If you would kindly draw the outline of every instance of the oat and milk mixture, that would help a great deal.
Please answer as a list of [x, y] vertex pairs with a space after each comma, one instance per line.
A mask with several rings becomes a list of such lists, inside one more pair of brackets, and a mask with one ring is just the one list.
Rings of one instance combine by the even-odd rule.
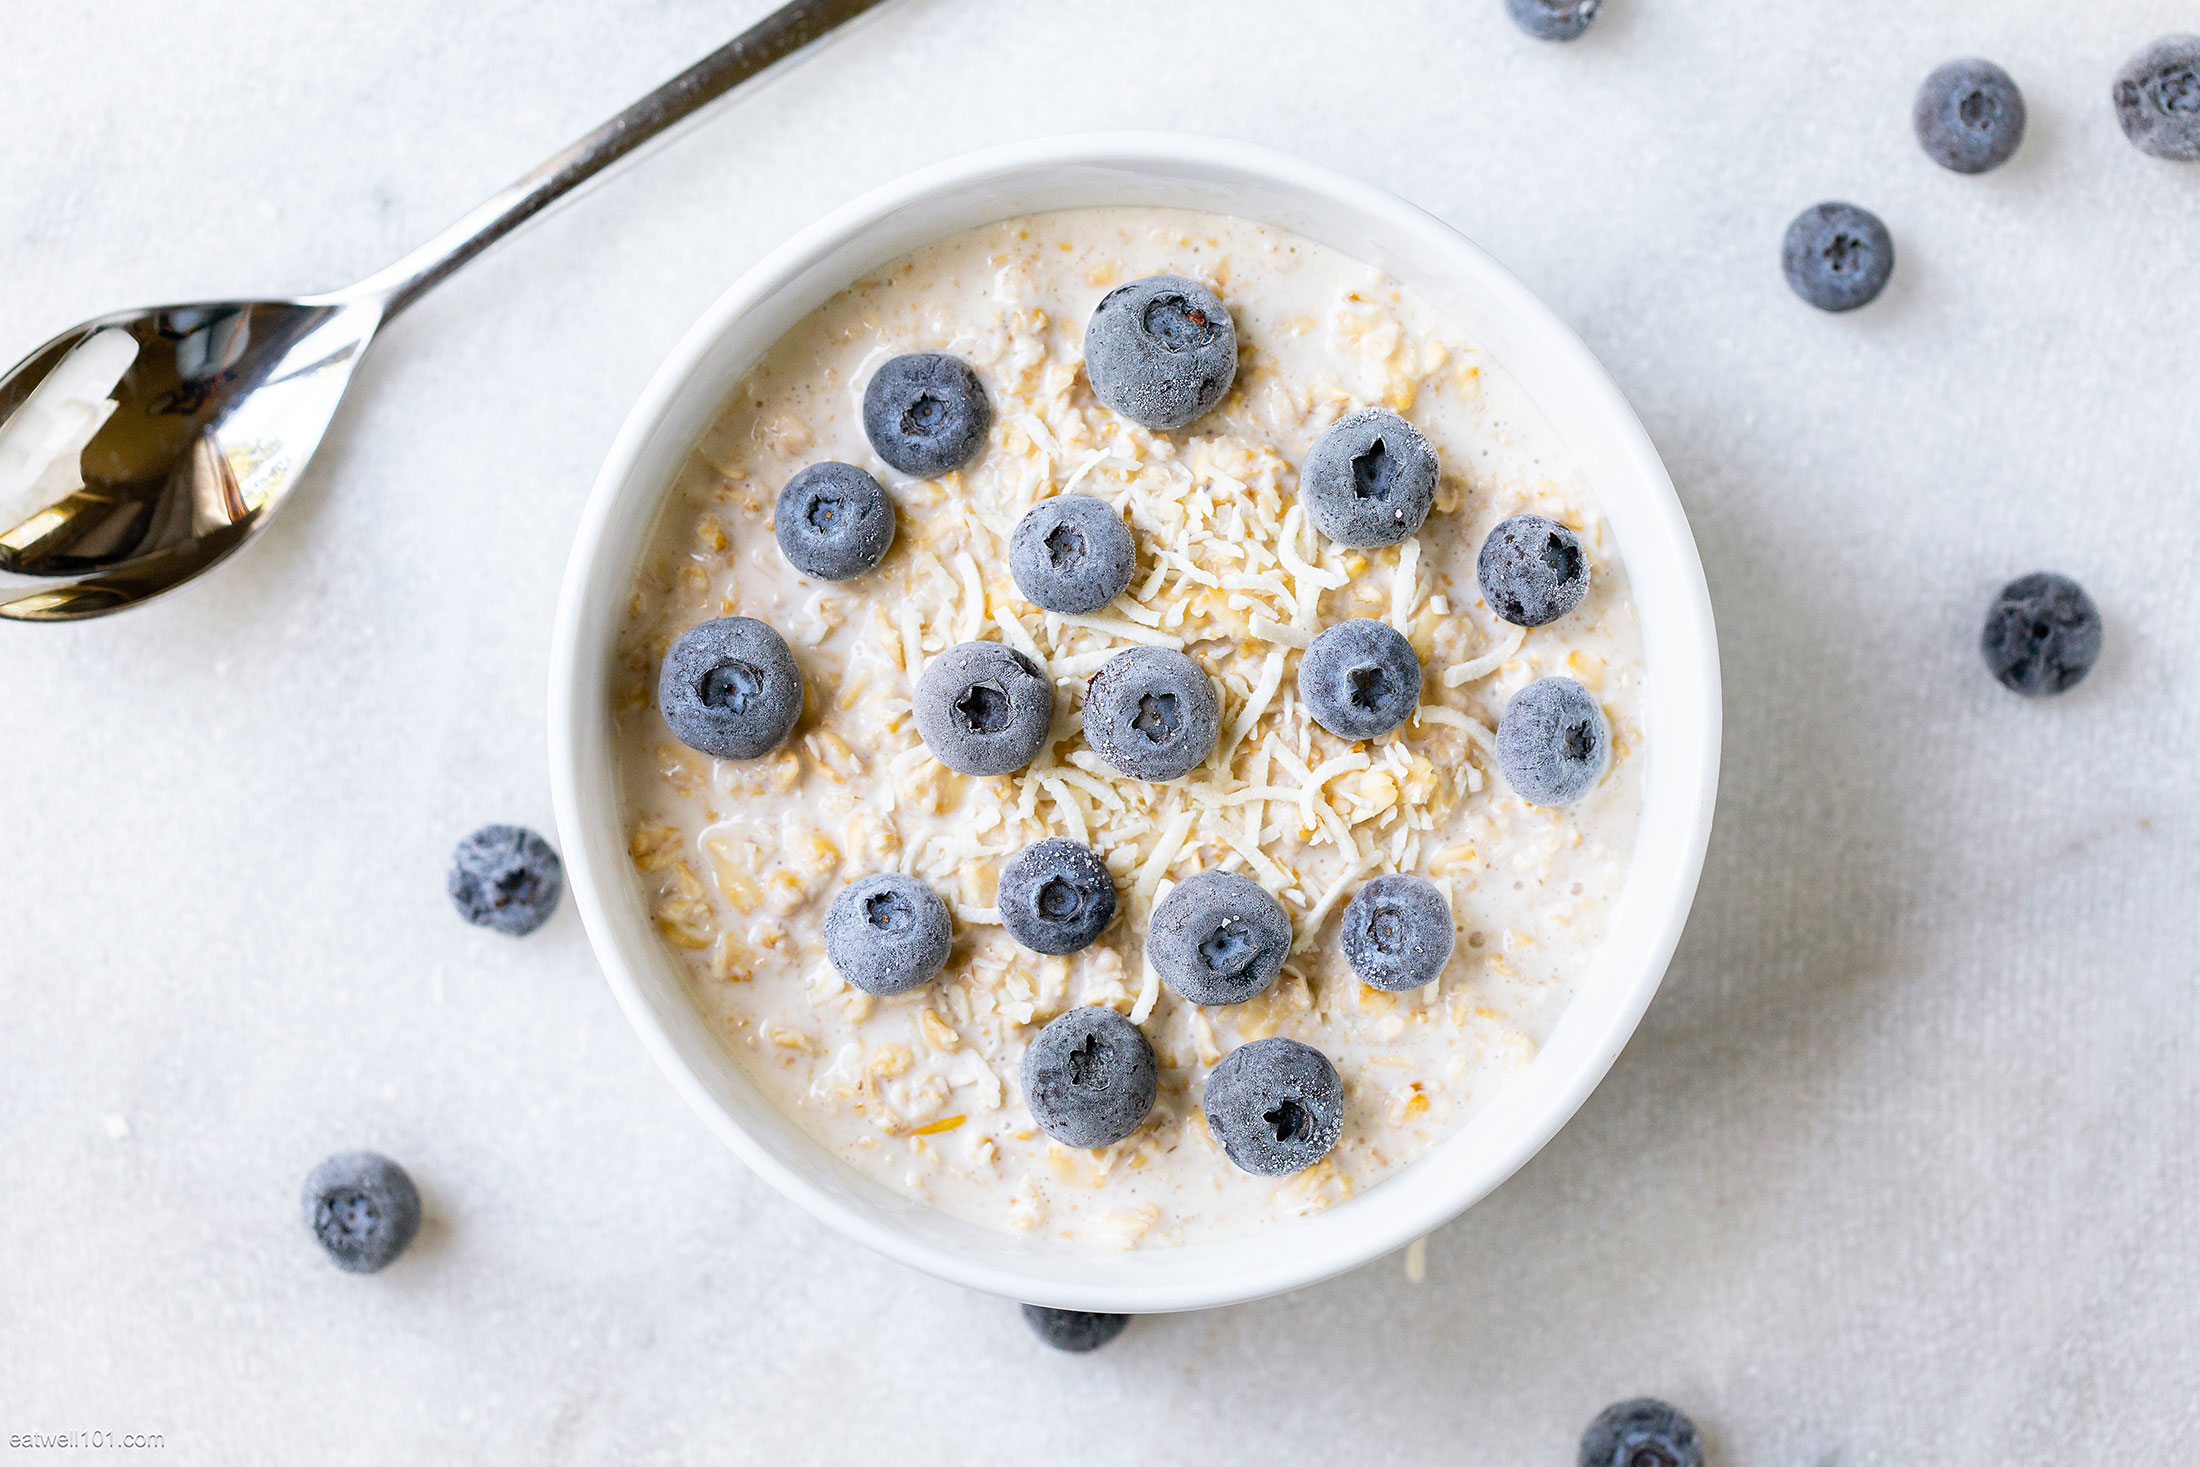
[[[1199, 213], [1119, 208], [1019, 217], [936, 243], [855, 283], [782, 339], [737, 388], [672, 489], [638, 576], [622, 642], [619, 717], [631, 854], [657, 928], [688, 968], [694, 999], [754, 1081], [859, 1172], [958, 1216], [1035, 1236], [1122, 1248], [1216, 1239], [1330, 1206], [1368, 1188], [1454, 1132], [1534, 1057], [1602, 936], [1630, 854], [1639, 801], [1642, 659], [1624, 568], [1581, 477], [1539, 413], [1470, 339], [1370, 268], [1281, 230]], [[1112, 285], [1164, 271], [1206, 282], [1237, 322], [1239, 373], [1221, 405], [1182, 432], [1152, 433], [1099, 405], [1081, 367], [1084, 323]], [[655, 676], [670, 642], [697, 622], [737, 614], [771, 623], [794, 650], [807, 692], [802, 719], [781, 749], [755, 761], [714, 760], [674, 741], [655, 707]], [[1285, 902], [1297, 939], [1279, 980], [1251, 1003], [1198, 1008], [1164, 989], [1143, 956], [1147, 916], [1175, 882], [1209, 867], [1244, 872]], [[1421, 532], [1396, 547], [1348, 550], [1317, 537], [1297, 499], [1295, 466], [1342, 413], [1372, 404], [1406, 415], [1441, 456], [1440, 491]], [[1046, 1020], [1080, 1003], [1112, 1006], [1144, 1029], [1159, 1063], [1159, 1099], [1138, 1131], [1101, 1151], [1069, 1150], [1036, 1127], [1018, 1086], [1019, 1057]], [[1200, 1113], [1204, 1077], [1236, 1045], [1277, 1034], [1320, 1048], [1344, 1079], [1344, 1135], [1319, 1164], [1279, 1180], [1233, 1168]], [[931, 756], [912, 725], [912, 685], [926, 661], [958, 641], [1001, 640], [1041, 664], [1058, 689], [1051, 739], [1028, 769], [998, 778], [957, 775]], [[1214, 754], [1187, 778], [1157, 785], [1120, 777], [1079, 738], [1083, 684], [1111, 654], [1141, 643], [1189, 651], [1218, 686], [1222, 732]], [[890, 356], [949, 351], [975, 367], [994, 410], [989, 440], [967, 468], [926, 482], [892, 472], [866, 442], [860, 411], [864, 382]], [[824, 955], [819, 927], [836, 890], [876, 870], [914, 874], [952, 903], [956, 942], [939, 979], [899, 997], [875, 998], [844, 984]], [[1005, 564], [1008, 534], [1035, 501], [1075, 488], [1123, 510], [1136, 534], [1138, 565], [1127, 595], [1095, 615], [1045, 613], [1022, 597]], [[1424, 669], [1419, 715], [1383, 738], [1351, 744], [1315, 726], [1295, 696], [1297, 661], [1314, 631], [1344, 617], [1378, 617], [1406, 634]], [[1588, 798], [1563, 809], [1526, 805], [1495, 771], [1491, 733], [1512, 692], [1554, 672], [1591, 689], [1611, 724], [1611, 768]], [[783, 558], [771, 532], [775, 494], [801, 468], [831, 458], [867, 468], [890, 492], [900, 530], [879, 569], [842, 584], [806, 581]], [[1091, 844], [1117, 879], [1119, 915], [1097, 943], [1065, 959], [1025, 951], [998, 926], [994, 888], [1005, 857], [1049, 834]], [[1439, 982], [1396, 995], [1362, 985], [1337, 951], [1338, 912], [1361, 880], [1390, 871], [1428, 876], [1452, 903], [1458, 943]], [[1595, 569], [1586, 601], [1556, 623], [1523, 632], [1484, 606], [1473, 557], [1494, 524], [1528, 510], [1572, 526]]]

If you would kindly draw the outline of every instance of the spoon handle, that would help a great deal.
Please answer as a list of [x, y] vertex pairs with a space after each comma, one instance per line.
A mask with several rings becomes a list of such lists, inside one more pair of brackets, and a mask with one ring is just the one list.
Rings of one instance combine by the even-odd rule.
[[571, 191], [766, 68], [882, 2], [878, 0], [793, 0], [570, 145], [390, 266], [341, 293], [343, 299], [382, 298], [382, 320], [396, 316], [420, 296]]

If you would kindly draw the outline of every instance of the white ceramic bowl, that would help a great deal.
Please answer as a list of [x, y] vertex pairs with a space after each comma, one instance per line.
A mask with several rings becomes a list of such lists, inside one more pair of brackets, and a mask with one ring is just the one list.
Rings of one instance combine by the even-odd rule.
[[[1412, 1242], [1484, 1197], [1539, 1149], [1577, 1109], [1611, 1065], [1659, 985], [1694, 894], [1712, 816], [1721, 725], [1717, 653], [1708, 595], [1695, 547], [1664, 467], [1625, 399], [1579, 339], [1505, 270], [1447, 225], [1391, 195], [1324, 168], [1243, 144], [1173, 134], [1054, 138], [985, 152], [917, 172], [837, 210], [759, 262], [704, 314], [657, 373], [625, 422], [584, 511], [558, 614], [552, 660], [550, 767], [566, 868], [593, 946], [632, 1025], [675, 1086], [732, 1149], [790, 1198], [830, 1225], [907, 1264], [976, 1289], [1064, 1308], [1155, 1313], [1240, 1302], [1326, 1278]], [[993, 1231], [943, 1214], [867, 1180], [816, 1143], [747, 1080], [688, 999], [681, 972], [652, 929], [622, 828], [610, 710], [613, 642], [651, 519], [676, 471], [737, 380], [768, 345], [844, 286], [883, 263], [938, 238], [1015, 214], [1096, 205], [1158, 205], [1213, 211], [1287, 228], [1388, 272], [1495, 356], [1555, 425], [1591, 483], [1620, 545], [1636, 602], [1646, 661], [1644, 797], [1635, 854], [1605, 942], [1541, 1053], [1482, 1112], [1444, 1144], [1373, 1189], [1331, 1210], [1226, 1242], [1118, 1253]]]

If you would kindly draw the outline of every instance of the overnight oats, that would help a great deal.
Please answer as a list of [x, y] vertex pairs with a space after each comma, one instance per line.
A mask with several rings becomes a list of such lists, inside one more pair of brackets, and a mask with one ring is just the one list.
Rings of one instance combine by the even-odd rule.
[[792, 329], [745, 375], [667, 493], [624, 620], [615, 682], [624, 820], [643, 897], [699, 1008], [752, 1080], [822, 1145], [878, 1183], [984, 1225], [1078, 1245], [1145, 1247], [1223, 1238], [1331, 1206], [1377, 1184], [1455, 1132], [1536, 1056], [1603, 938], [1634, 844], [1643, 746], [1641, 650], [1624, 567], [1585, 481], [1540, 413], [1472, 340], [1377, 271], [1283, 230], [1195, 212], [1109, 207], [1021, 217], [948, 238], [868, 274]]

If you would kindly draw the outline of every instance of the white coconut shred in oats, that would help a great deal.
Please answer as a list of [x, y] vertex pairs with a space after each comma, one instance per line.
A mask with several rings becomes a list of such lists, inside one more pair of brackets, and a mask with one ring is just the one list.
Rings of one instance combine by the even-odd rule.
[[[823, 1145], [867, 1176], [963, 1218], [1051, 1239], [1122, 1248], [1222, 1238], [1330, 1206], [1374, 1185], [1454, 1132], [1533, 1058], [1601, 940], [1630, 855], [1639, 803], [1642, 661], [1625, 571], [1581, 475], [1537, 409], [1465, 335], [1369, 267], [1281, 230], [1200, 213], [1115, 207], [1013, 218], [936, 243], [857, 281], [780, 340], [736, 389], [669, 492], [624, 625], [618, 714], [630, 851], [659, 933], [685, 964], [694, 999], [748, 1075]], [[1232, 311], [1241, 351], [1236, 386], [1214, 412], [1175, 434], [1145, 431], [1099, 406], [1080, 371], [1083, 327], [1108, 288], [1157, 272], [1206, 280]], [[802, 664], [807, 707], [787, 745], [755, 762], [717, 761], [678, 744], [655, 711], [656, 669], [671, 640], [698, 622], [736, 613], [777, 627]], [[1147, 917], [1176, 880], [1207, 867], [1243, 872], [1283, 899], [1299, 938], [1279, 981], [1249, 1004], [1202, 1008], [1176, 999], [1142, 958]], [[1442, 457], [1436, 509], [1413, 540], [1369, 552], [1324, 543], [1297, 504], [1295, 465], [1343, 412], [1371, 404], [1407, 415]], [[1207, 1131], [1199, 1103], [1206, 1074], [1235, 1045], [1278, 1034], [1319, 1048], [1345, 1081], [1343, 1140], [1316, 1166], [1280, 1181], [1239, 1172]], [[1136, 1134], [1098, 1152], [1066, 1149], [1034, 1126], [1017, 1083], [1022, 1051], [1048, 1019], [1077, 1004], [1106, 1004], [1143, 1026], [1160, 1063], [1159, 1101]], [[1017, 775], [966, 778], [931, 758], [913, 727], [911, 690], [926, 658], [967, 639], [999, 639], [1044, 665], [1058, 687], [1052, 742]], [[1210, 673], [1222, 702], [1215, 754], [1187, 778], [1161, 786], [1120, 777], [1085, 746], [1078, 716], [1084, 683], [1109, 655], [1137, 643], [1185, 649]], [[911, 350], [952, 352], [976, 368], [995, 411], [990, 440], [971, 465], [933, 482], [895, 474], [869, 449], [860, 424], [861, 390], [879, 363]], [[886, 868], [930, 882], [956, 914], [957, 942], [943, 974], [911, 994], [879, 1000], [846, 986], [823, 955], [821, 921], [843, 883]], [[1007, 536], [1033, 503], [1074, 488], [1117, 505], [1135, 530], [1140, 563], [1128, 594], [1094, 616], [1049, 615], [1022, 598], [1007, 570]], [[1381, 739], [1349, 744], [1314, 726], [1294, 693], [1300, 652], [1318, 629], [1352, 616], [1386, 619], [1406, 634], [1425, 668], [1419, 715]], [[1571, 676], [1597, 695], [1613, 727], [1612, 768], [1588, 798], [1565, 810], [1527, 806], [1494, 770], [1491, 730], [1511, 693], [1549, 673]], [[781, 558], [770, 523], [777, 490], [803, 466], [832, 458], [863, 466], [889, 488], [900, 528], [879, 569], [839, 585], [805, 580]], [[1091, 843], [1117, 878], [1121, 911], [1099, 942], [1067, 959], [1029, 953], [996, 924], [995, 884], [1006, 857], [1048, 834]], [[1439, 982], [1401, 995], [1356, 981], [1338, 948], [1338, 914], [1361, 880], [1397, 870], [1430, 877], [1452, 902], [1459, 941]], [[1594, 568], [1587, 599], [1567, 617], [1523, 634], [1483, 605], [1473, 561], [1491, 527], [1521, 511], [1544, 514], [1577, 530]]]

